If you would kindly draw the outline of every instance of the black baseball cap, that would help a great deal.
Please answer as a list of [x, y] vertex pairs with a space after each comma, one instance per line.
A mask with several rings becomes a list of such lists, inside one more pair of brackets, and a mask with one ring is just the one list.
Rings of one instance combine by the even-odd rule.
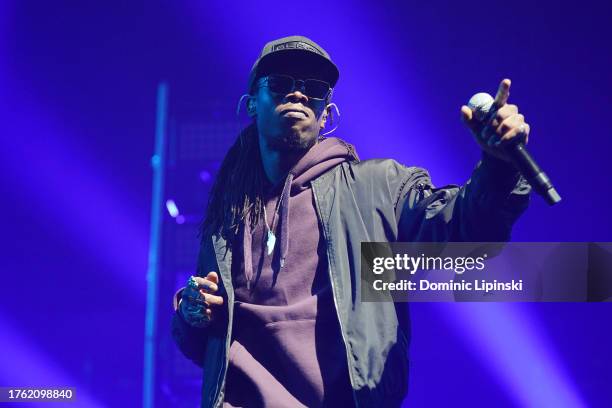
[[285, 73], [295, 75], [304, 79], [311, 78], [323, 80], [329, 83], [333, 89], [339, 78], [339, 70], [325, 50], [309, 38], [302, 36], [288, 36], [267, 43], [251, 69], [248, 86], [249, 93], [253, 93], [256, 80], [271, 73]]

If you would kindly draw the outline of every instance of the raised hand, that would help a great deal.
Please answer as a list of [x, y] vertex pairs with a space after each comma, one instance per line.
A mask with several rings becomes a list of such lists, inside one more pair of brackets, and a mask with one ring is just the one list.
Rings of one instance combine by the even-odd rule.
[[530, 131], [530, 126], [525, 121], [524, 116], [520, 113], [517, 105], [507, 103], [510, 93], [509, 91], [511, 83], [510, 79], [503, 79], [500, 84], [491, 109], [492, 113], [487, 116], [484, 121], [480, 118], [477, 118], [475, 112], [469, 107], [465, 105], [461, 107], [462, 118], [483, 150], [492, 156], [510, 162], [510, 158], [506, 148], [508, 144], [520, 141], [527, 143]]

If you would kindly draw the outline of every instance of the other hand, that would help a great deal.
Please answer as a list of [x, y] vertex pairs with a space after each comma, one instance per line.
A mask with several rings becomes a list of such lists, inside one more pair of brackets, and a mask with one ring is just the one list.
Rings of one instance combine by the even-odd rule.
[[179, 307], [181, 315], [186, 322], [193, 327], [203, 328], [209, 325], [213, 319], [215, 314], [214, 309], [224, 303], [223, 297], [214, 295], [218, 290], [218, 276], [216, 272], [209, 272], [205, 278], [194, 276], [190, 277], [190, 281], [194, 284], [188, 284], [183, 291]]

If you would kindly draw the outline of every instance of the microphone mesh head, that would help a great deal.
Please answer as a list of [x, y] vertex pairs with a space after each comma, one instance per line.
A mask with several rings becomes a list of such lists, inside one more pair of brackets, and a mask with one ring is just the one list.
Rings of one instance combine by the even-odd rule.
[[468, 103], [468, 107], [472, 109], [477, 120], [481, 122], [490, 110], [494, 101], [493, 97], [487, 93], [482, 92], [476, 94], [469, 99]]

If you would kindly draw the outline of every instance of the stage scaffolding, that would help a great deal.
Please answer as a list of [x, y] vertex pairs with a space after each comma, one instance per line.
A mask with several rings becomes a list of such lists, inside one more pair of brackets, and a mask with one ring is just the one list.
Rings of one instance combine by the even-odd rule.
[[167, 84], [163, 83], [158, 86], [155, 149], [151, 161], [153, 177], [149, 260], [147, 278], [147, 298], [145, 324], [145, 348], [143, 378], [143, 404], [144, 408], [159, 407], [199, 407], [201, 395], [202, 370], [184, 357], [172, 341], [170, 327], [173, 295], [195, 271], [200, 238], [198, 232], [204, 213], [210, 189], [225, 153], [237, 135], [240, 125], [230, 99], [207, 100], [199, 99], [193, 89], [182, 92], [171, 89]]

